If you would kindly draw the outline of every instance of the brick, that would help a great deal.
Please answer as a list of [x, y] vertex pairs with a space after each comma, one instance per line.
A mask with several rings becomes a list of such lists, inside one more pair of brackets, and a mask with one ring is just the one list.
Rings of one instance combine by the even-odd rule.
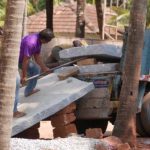
[[101, 144], [97, 144], [95, 147], [95, 150], [107, 150], [109, 149], [105, 146]]
[[81, 60], [77, 62], [78, 67], [79, 66], [90, 65], [96, 64], [96, 59], [94, 58], [89, 58], [87, 59]]
[[123, 143], [125, 144], [120, 144], [117, 146], [117, 150], [130, 150], [131, 148], [128, 143]]
[[56, 115], [51, 118], [51, 123], [53, 127], [57, 127], [69, 124], [75, 120], [76, 118], [74, 113], [72, 113], [68, 114]]
[[86, 132], [86, 137], [88, 138], [92, 138], [99, 139], [103, 138], [103, 134], [101, 128], [92, 128], [94, 129], [91, 128], [89, 129], [87, 129]]
[[101, 141], [105, 142], [111, 147], [115, 149], [117, 149], [117, 147], [119, 144], [123, 144], [121, 140], [117, 137], [113, 136], [108, 136], [110, 137], [107, 137], [101, 140]]
[[63, 138], [67, 137], [69, 134], [73, 133], [77, 133], [77, 130], [75, 124], [69, 124], [69, 125], [58, 127], [57, 127], [53, 130], [54, 138], [60, 137]]
[[40, 128], [39, 129], [40, 139], [53, 139], [53, 128], [51, 124], [51, 121], [40, 121]]
[[66, 107], [55, 114], [57, 115], [70, 113], [74, 112], [76, 109], [76, 104], [74, 103], [72, 103]]

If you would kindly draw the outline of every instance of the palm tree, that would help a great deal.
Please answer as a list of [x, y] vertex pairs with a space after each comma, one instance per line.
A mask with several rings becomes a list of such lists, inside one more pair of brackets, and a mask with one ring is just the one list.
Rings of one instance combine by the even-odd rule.
[[46, 0], [46, 12], [47, 20], [46, 18], [47, 24], [47, 28], [51, 29], [53, 32], [53, 7], [54, 3], [53, 5], [53, 0]]
[[6, 14], [6, 18], [4, 28], [4, 36], [2, 44], [2, 51], [0, 61], [0, 112], [0, 149], [3, 150], [9, 150], [10, 145], [10, 141], [12, 124], [13, 107], [15, 95], [16, 81], [17, 72], [18, 68], [18, 59], [20, 43], [21, 37], [23, 20], [23, 16], [25, 4], [25, 0], [8, 0], [7, 3]]
[[22, 37], [24, 37], [26, 35], [27, 31], [26, 27], [27, 29], [27, 8], [28, 0], [25, 0], [25, 5], [24, 9], [23, 22], [22, 33]]
[[136, 142], [136, 130], [135, 126], [136, 112], [136, 102], [138, 91], [141, 66], [141, 60], [144, 37], [144, 33], [146, 20], [146, 14], [147, 0], [133, 0], [131, 11], [130, 23], [128, 39], [127, 46], [126, 56], [125, 65], [123, 73], [123, 80], [121, 92], [120, 97], [120, 106], [118, 110], [117, 117], [114, 129], [112, 134], [122, 139], [123, 142], [127, 142], [133, 147], [135, 146]]
[[103, 28], [103, 15], [102, 4], [102, 0], [96, 0], [95, 2], [97, 14], [97, 17], [99, 29], [100, 38], [102, 39], [103, 31], [104, 31]]
[[85, 19], [84, 14], [85, 4], [85, 0], [77, 0], [77, 12], [76, 27], [76, 37], [84, 38], [85, 34]]

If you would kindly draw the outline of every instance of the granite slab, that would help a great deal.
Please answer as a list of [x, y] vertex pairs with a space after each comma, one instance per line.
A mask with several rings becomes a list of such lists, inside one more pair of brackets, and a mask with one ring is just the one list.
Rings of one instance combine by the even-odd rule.
[[79, 47], [74, 47], [63, 50], [59, 52], [60, 58], [63, 59], [75, 58], [87, 56], [94, 56], [101, 57], [102, 59], [106, 58], [104, 59], [120, 59], [122, 55], [122, 50], [121, 46], [114, 45], [110, 44], [94, 44], [96, 45], [91, 45]]
[[57, 76], [57, 75], [53, 73], [43, 78], [38, 80], [37, 86], [40, 90], [40, 91], [28, 97], [24, 97], [24, 87], [20, 89], [20, 98], [19, 111], [22, 111], [26, 113], [26, 116], [25, 116], [21, 118], [13, 119], [12, 132], [12, 136], [13, 136], [21, 132], [37, 123], [42, 120], [54, 114], [68, 105], [82, 97], [94, 89], [94, 87], [93, 83], [81, 81], [77, 79], [71, 77], [65, 80], [61, 81], [60, 82]]
[[96, 74], [104, 72], [118, 71], [119, 67], [119, 64], [117, 63], [107, 63], [105, 64], [96, 64], [92, 65], [80, 66], [69, 66], [60, 68], [55, 70], [54, 72], [58, 74], [61, 73], [66, 72], [75, 68], [78, 68], [79, 70], [79, 74], [92, 73], [98, 73]]

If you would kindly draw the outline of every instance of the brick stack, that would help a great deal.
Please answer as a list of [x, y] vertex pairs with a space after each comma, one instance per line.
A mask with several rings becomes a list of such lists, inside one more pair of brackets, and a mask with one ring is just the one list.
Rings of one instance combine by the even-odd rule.
[[77, 133], [76, 124], [75, 126], [74, 122], [76, 119], [74, 112], [76, 108], [76, 104], [74, 103], [71, 104], [62, 110], [57, 113], [53, 116], [51, 118], [51, 123], [54, 128], [53, 132], [54, 136], [54, 138], [60, 137], [63, 138], [67, 136], [72, 133]]

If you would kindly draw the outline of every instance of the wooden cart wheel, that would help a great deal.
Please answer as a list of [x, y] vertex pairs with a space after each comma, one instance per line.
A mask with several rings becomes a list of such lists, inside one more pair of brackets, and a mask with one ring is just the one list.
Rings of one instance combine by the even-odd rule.
[[148, 136], [145, 130], [144, 129], [144, 128], [141, 121], [141, 113], [138, 113], [136, 116], [136, 131], [139, 135], [143, 137], [147, 137]]
[[144, 129], [149, 136], [150, 136], [150, 91], [144, 98], [144, 102], [143, 103], [141, 113], [141, 118], [142, 124], [144, 128]]

